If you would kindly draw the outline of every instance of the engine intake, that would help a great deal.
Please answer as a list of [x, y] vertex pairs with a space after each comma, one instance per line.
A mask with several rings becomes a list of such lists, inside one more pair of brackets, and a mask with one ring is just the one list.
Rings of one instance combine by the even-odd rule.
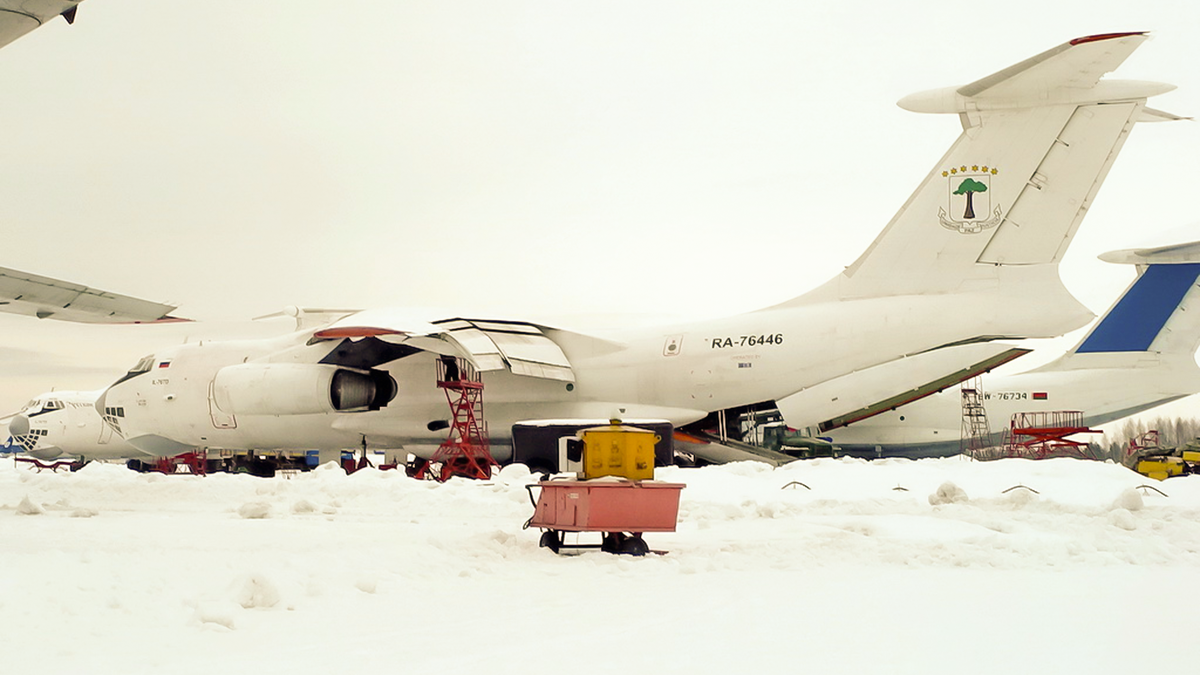
[[262, 364], [247, 363], [220, 369], [213, 381], [213, 399], [218, 408], [225, 413], [249, 415], [277, 415], [318, 414], [336, 412], [358, 412], [379, 410], [395, 397], [398, 387], [389, 373], [377, 369], [364, 370], [321, 364], [266, 363]]

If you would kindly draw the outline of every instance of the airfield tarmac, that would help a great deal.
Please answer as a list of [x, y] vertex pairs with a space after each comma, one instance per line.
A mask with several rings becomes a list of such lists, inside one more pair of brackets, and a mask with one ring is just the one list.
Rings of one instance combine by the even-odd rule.
[[1075, 460], [813, 460], [774, 469], [754, 463], [658, 471], [658, 479], [684, 482], [677, 533], [646, 534], [650, 546], [670, 552], [635, 559], [594, 552], [559, 557], [538, 546], [538, 531], [521, 529], [532, 510], [524, 485], [532, 479], [522, 466], [507, 467], [490, 482], [421, 483], [396, 472], [364, 471], [348, 476], [330, 465], [308, 474], [269, 479], [224, 474], [201, 477], [136, 474], [118, 465], [92, 464], [76, 474], [33, 473], [8, 458], [0, 460], [0, 654], [5, 672], [70, 673], [505, 673], [651, 671], [707, 673], [806, 671], [830, 673], [1194, 672], [1194, 621], [1200, 588], [1200, 476], [1155, 483], [1117, 465]]

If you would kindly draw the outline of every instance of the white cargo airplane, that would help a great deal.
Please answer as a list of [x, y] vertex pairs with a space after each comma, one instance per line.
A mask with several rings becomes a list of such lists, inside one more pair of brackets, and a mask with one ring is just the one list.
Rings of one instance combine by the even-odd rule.
[[135, 459], [149, 460], [155, 458], [130, 445], [101, 421], [94, 404], [101, 391], [59, 391], [38, 395], [17, 413], [1, 421], [10, 434], [8, 440], [3, 446], [3, 452], [26, 454], [40, 460], [51, 460], [63, 457], [73, 457], [85, 460]]
[[[1117, 251], [1100, 256], [1105, 261], [1138, 265], [1138, 277], [1080, 343], [1058, 359], [1029, 371], [1008, 376], [992, 375], [983, 379], [984, 405], [988, 417], [991, 445], [997, 445], [1014, 412], [1083, 411], [1083, 423], [1089, 427], [1110, 422], [1200, 392], [1200, 370], [1194, 357], [1200, 344], [1200, 241], [1188, 244], [1158, 248]], [[956, 455], [960, 450], [962, 410], [960, 390], [956, 388], [825, 434], [843, 453], [866, 457], [891, 456], [918, 457]]]
[[159, 456], [198, 448], [256, 449], [373, 447], [402, 448], [426, 457], [444, 438], [449, 412], [445, 396], [434, 385], [439, 354], [461, 357], [482, 373], [486, 416], [496, 458], [504, 462], [512, 423], [542, 419], [659, 418], [682, 426], [731, 407], [774, 400], [792, 427], [863, 418], [983, 372], [1026, 352], [997, 339], [1057, 336], [1086, 324], [1093, 316], [1064, 289], [1056, 267], [1135, 122], [1178, 118], [1145, 107], [1146, 97], [1173, 90], [1173, 85], [1102, 79], [1148, 38], [1143, 32], [1081, 37], [965, 86], [909, 96], [899, 102], [906, 110], [957, 114], [965, 130], [869, 248], [831, 282], [782, 304], [735, 317], [599, 337], [521, 321], [421, 317], [381, 310], [353, 313], [325, 326], [275, 339], [177, 346], [144, 358], [96, 402], [105, 419], [135, 447]]

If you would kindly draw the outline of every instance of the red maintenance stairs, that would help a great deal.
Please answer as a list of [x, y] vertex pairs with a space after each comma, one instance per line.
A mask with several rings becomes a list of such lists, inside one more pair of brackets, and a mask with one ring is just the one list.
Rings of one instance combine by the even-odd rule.
[[[685, 484], [654, 481], [654, 445], [658, 437], [652, 431], [621, 425], [616, 419], [608, 426], [582, 430], [578, 438], [567, 441], [567, 459], [573, 462], [582, 461], [582, 469], [575, 478], [544, 480], [528, 487], [536, 511], [525, 526], [544, 529], [539, 545], [557, 553], [564, 549], [582, 549], [597, 548], [605, 552], [641, 556], [651, 552], [642, 535], [647, 532], [674, 532], [676, 527], [680, 494]], [[602, 534], [601, 544], [565, 543], [564, 533], [597, 532]], [[535, 498], [533, 491], [536, 486], [541, 491]]]
[[454, 476], [476, 479], [488, 479], [497, 463], [491, 455], [482, 408], [483, 382], [477, 370], [464, 359], [442, 356], [437, 362], [437, 386], [445, 392], [451, 413], [450, 433], [428, 462], [420, 462], [411, 474], [418, 479], [432, 479], [443, 483]]

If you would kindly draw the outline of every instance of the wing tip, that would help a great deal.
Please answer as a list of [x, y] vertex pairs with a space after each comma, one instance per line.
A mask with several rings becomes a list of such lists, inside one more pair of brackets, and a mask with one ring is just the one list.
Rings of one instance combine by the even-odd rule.
[[1104, 33], [1085, 36], [1073, 39], [1068, 42], [1069, 45], [1076, 46], [1089, 43], [1135, 36], [1145, 36], [1149, 35], [1149, 31], [1131, 31], [1129, 32], [1120, 32]]
[[1146, 265], [1151, 264], [1193, 264], [1200, 263], [1200, 241], [1149, 248], [1123, 249], [1103, 253], [1096, 257], [1101, 261], [1118, 264]]

